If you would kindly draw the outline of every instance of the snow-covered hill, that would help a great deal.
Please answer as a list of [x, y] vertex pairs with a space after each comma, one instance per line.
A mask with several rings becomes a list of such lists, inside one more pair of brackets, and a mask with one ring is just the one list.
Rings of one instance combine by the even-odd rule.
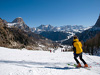
[[[31, 51], [24, 49], [20, 50], [16, 49], [9, 49], [1, 47], [0, 48], [0, 75], [100, 75], [100, 70], [99, 72], [100, 68], [100, 57], [96, 56], [92, 56], [84, 54], [83, 57], [87, 62], [88, 64], [92, 66], [90, 69], [91, 70], [88, 70], [84, 68], [75, 68], [74, 66], [70, 66], [66, 64], [75, 64], [75, 62], [73, 58], [73, 53], [71, 52], [61, 52], [61, 48], [57, 49], [55, 53], [51, 53], [48, 51], [33, 51], [29, 50]], [[82, 65], [84, 64], [82, 63], [81, 63]]]

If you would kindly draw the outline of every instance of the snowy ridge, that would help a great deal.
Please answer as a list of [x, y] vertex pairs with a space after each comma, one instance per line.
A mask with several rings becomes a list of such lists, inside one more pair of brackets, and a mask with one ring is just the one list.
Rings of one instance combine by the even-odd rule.
[[19, 22], [21, 23], [7, 23], [8, 27], [15, 26], [13, 25], [18, 25], [23, 26], [23, 22]]
[[7, 23], [8, 27], [14, 26], [15, 25], [19, 23]]
[[[71, 64], [75, 64], [74, 58], [73, 57], [73, 53], [71, 52], [61, 52], [61, 49], [60, 48], [55, 51], [55, 53], [51, 53], [48, 51], [29, 51], [25, 49], [20, 50], [16, 49], [11, 49], [0, 47], [0, 75], [67, 75], [65, 74], [70, 75], [100, 75], [100, 70], [99, 72], [100, 68], [100, 57], [96, 56], [90, 56], [86, 54], [83, 54], [83, 58], [87, 61], [88, 64], [92, 66], [93, 67], [89, 69], [91, 70], [83, 69], [85, 68], [80, 68], [78, 69], [73, 66], [66, 65], [70, 63]], [[83, 65], [82, 61], [81, 64]]]
[[67, 36], [69, 38], [67, 39], [61, 40], [61, 43], [68, 40], [69, 39], [75, 35], [75, 33], [67, 32], [71, 35]]
[[56, 31], [67, 32], [71, 32], [76, 33], [77, 32], [81, 33], [82, 31], [86, 30], [86, 27], [84, 27], [81, 25], [68, 25], [57, 27], [55, 27], [51, 25], [40, 25], [38, 28], [37, 26], [35, 31], [34, 30], [31, 32], [34, 32], [40, 33], [44, 31], [53, 31], [58, 32]]

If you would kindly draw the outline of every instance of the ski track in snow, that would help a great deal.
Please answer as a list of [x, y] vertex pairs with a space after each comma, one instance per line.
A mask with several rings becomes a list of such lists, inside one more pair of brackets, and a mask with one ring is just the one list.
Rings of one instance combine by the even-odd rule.
[[[98, 56], [91, 56], [84, 53], [83, 56], [83, 57], [86, 61], [88, 64], [89, 65], [93, 67], [89, 69], [91, 70], [88, 70], [84, 68], [75, 68], [74, 66], [66, 65], [69, 64], [76, 64], [75, 60], [74, 62], [73, 53], [71, 52], [61, 52], [61, 51], [60, 47], [55, 53], [51, 53], [48, 51], [34, 51], [23, 49], [24, 50], [15, 49], [11, 49], [0, 47], [0, 75], [100, 75], [100, 57]], [[82, 65], [84, 64], [80, 61]]]

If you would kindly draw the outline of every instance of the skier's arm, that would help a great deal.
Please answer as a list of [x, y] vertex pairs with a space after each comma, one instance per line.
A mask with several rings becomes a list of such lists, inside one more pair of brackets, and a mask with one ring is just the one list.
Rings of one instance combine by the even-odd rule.
[[73, 46], [73, 51], [75, 55], [76, 53], [76, 49], [74, 45], [74, 41], [72, 44]]

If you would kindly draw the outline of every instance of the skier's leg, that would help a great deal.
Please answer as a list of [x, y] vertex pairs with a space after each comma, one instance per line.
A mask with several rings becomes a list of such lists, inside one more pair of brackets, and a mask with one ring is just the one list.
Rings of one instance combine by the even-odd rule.
[[79, 64], [80, 63], [77, 58], [79, 56], [76, 54], [75, 53], [74, 58], [77, 64]]
[[82, 52], [79, 56], [80, 60], [84, 63], [85, 66], [86, 62], [85, 61], [82, 57]]
[[75, 54], [74, 57], [75, 60], [78, 65], [77, 66], [77, 67], [81, 67], [81, 65], [77, 58], [79, 55], [80, 54]]
[[80, 60], [84, 63], [84, 67], [88, 67], [88, 65], [84, 60], [82, 57], [82, 52], [79, 57], [80, 57]]

